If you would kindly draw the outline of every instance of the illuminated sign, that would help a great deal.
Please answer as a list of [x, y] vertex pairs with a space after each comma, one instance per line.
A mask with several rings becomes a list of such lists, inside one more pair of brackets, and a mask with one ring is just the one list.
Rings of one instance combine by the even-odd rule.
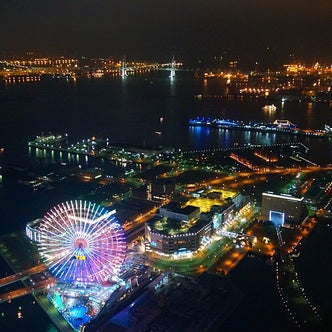
[[82, 255], [77, 255], [73, 257], [77, 260], [86, 260], [86, 256]]

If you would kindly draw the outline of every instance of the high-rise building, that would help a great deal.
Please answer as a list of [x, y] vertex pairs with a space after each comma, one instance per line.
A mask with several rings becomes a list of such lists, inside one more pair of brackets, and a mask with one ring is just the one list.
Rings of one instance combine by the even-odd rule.
[[266, 192], [262, 194], [262, 199], [261, 220], [267, 220], [271, 221], [277, 226], [298, 227], [305, 221], [308, 216], [308, 210], [304, 202], [304, 197], [294, 197], [290, 195], [286, 194], [275, 194], [270, 192]]

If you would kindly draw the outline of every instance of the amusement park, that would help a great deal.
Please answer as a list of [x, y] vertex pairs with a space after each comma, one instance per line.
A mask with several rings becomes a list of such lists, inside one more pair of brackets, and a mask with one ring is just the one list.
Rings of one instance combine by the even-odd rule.
[[[172, 251], [168, 245], [167, 249], [153, 248], [154, 241], [159, 242], [157, 234], [148, 230], [159, 217], [152, 218], [146, 225], [146, 240], [129, 242], [124, 229], [116, 217], [116, 209], [110, 210], [95, 203], [79, 200], [60, 203], [47, 212], [43, 217], [27, 223], [25, 232], [32, 267], [12, 276], [22, 281], [26, 287], [20, 292], [33, 294], [48, 313], [56, 327], [63, 331], [93, 331], [104, 326], [111, 327], [122, 326], [123, 330], [131, 331], [130, 327], [137, 324], [137, 318], [142, 310], [160, 314], [164, 306], [164, 297], [168, 287], [189, 291], [193, 286], [201, 293], [192, 302], [196, 310], [201, 310], [199, 302], [194, 305], [199, 297], [210, 293], [210, 290], [198, 285], [194, 277], [202, 274], [209, 266], [217, 263], [219, 252], [224, 253], [233, 242], [234, 233], [226, 231], [238, 226], [243, 227], [243, 214], [248, 214], [252, 209], [249, 203], [231, 222], [232, 204], [227, 204], [219, 216], [219, 221], [214, 218], [213, 222], [196, 223], [198, 207], [188, 206], [177, 211], [179, 219], [189, 218], [187, 231], [176, 241], [189, 248], [184, 252], [181, 248]], [[166, 204], [161, 213], [176, 213], [176, 211]], [[16, 294], [10, 293], [8, 299], [4, 297], [0, 301], [13, 300]], [[210, 310], [205, 319], [212, 319], [216, 313]], [[157, 299], [158, 305], [147, 309], [147, 303], [153, 303]], [[164, 233], [163, 243], [171, 242], [170, 238]], [[229, 240], [220, 241], [222, 234], [228, 234]], [[218, 228], [218, 234], [213, 235], [212, 227]], [[217, 202], [216, 198], [211, 198], [211, 204]], [[201, 200], [206, 207], [207, 198]], [[143, 309], [137, 304], [145, 302]], [[221, 218], [225, 219], [221, 230]], [[190, 247], [194, 237], [196, 244]], [[220, 251], [222, 244], [225, 248]], [[232, 264], [236, 264], [235, 257]]]
[[36, 247], [45, 268], [44, 274], [47, 279], [52, 281], [47, 287], [46, 295], [49, 300], [67, 322], [75, 331], [79, 331], [84, 325], [88, 323], [100, 313], [106, 302], [115, 296], [117, 299], [124, 298], [127, 291], [139, 286], [140, 281], [147, 274], [148, 270], [139, 259], [138, 255], [134, 258], [127, 255], [127, 246], [124, 231], [116, 219], [114, 210], [110, 211], [99, 205], [85, 201], [70, 201], [58, 205], [52, 209], [42, 218], [28, 224], [25, 232]]

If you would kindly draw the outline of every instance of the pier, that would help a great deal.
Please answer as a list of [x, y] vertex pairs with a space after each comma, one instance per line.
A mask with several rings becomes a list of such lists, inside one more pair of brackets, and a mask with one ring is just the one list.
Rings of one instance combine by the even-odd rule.
[[282, 119], [283, 120], [277, 119], [272, 123], [253, 122], [245, 123], [247, 122], [226, 119], [208, 118], [202, 118], [198, 117], [195, 119], [190, 119], [187, 124], [191, 127], [206, 127], [218, 129], [236, 130], [247, 131], [251, 131], [268, 132], [277, 134], [302, 136], [319, 137], [319, 138], [332, 136], [332, 130], [329, 130], [329, 127], [325, 126], [325, 128], [321, 130], [315, 129], [316, 130], [308, 129], [300, 129], [294, 124], [288, 120]]

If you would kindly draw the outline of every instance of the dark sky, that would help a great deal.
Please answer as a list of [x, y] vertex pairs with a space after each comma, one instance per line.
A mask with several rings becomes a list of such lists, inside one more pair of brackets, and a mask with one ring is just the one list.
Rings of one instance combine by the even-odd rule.
[[161, 0], [0, 0], [0, 53], [15, 54], [27, 51], [34, 51], [44, 55], [51, 54], [98, 56], [120, 56], [125, 53], [128, 58], [157, 60], [161, 57], [169, 58], [173, 54], [178, 58], [218, 57], [224, 54], [233, 54], [250, 61], [268, 59], [285, 59], [292, 52], [298, 59], [332, 61], [332, 0]]

